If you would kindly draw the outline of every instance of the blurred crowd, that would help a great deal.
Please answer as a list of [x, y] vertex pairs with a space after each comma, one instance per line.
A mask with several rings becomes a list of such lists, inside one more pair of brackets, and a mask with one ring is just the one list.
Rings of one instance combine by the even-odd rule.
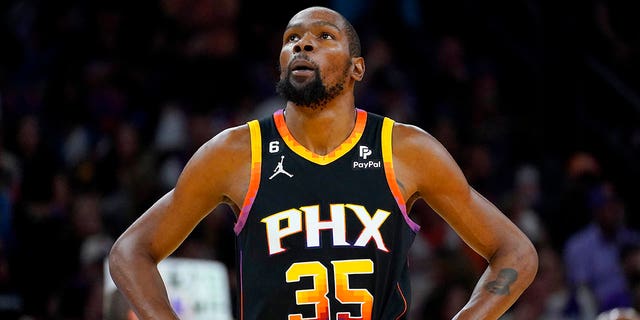
[[[293, 13], [312, 4], [335, 8], [352, 22], [360, 34], [367, 68], [365, 80], [356, 87], [358, 107], [423, 127], [441, 141], [460, 165], [471, 185], [495, 204], [527, 234], [538, 248], [541, 266], [534, 282], [504, 319], [593, 319], [609, 310], [640, 310], [640, 203], [635, 182], [640, 179], [640, 24], [627, 0], [552, 1], [536, 0], [504, 1], [335, 0], [317, 1], [181, 0], [95, 1], [6, 0], [0, 3], [0, 319], [102, 319], [103, 260], [115, 238], [154, 201], [172, 187], [186, 161], [199, 146], [221, 130], [268, 114], [285, 104], [274, 92], [282, 30]], [[411, 252], [413, 296], [411, 319], [450, 319], [466, 300], [485, 265], [425, 203], [416, 203], [410, 215], [423, 226]], [[226, 206], [206, 217], [174, 255], [223, 261], [235, 279], [234, 216]]]

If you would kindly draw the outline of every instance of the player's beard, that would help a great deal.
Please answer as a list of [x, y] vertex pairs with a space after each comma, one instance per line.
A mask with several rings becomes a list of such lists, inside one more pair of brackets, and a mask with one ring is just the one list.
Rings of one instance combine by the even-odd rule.
[[295, 87], [291, 81], [291, 69], [287, 73], [286, 77], [281, 78], [276, 85], [276, 89], [277, 93], [287, 100], [292, 102], [299, 106], [307, 107], [313, 109], [319, 109], [326, 105], [326, 103], [340, 94], [344, 89], [344, 84], [346, 76], [348, 72], [348, 66], [344, 72], [345, 78], [341, 81], [332, 86], [328, 87], [324, 84], [321, 78], [320, 72], [317, 68], [315, 71], [315, 77], [308, 83], [301, 87]]

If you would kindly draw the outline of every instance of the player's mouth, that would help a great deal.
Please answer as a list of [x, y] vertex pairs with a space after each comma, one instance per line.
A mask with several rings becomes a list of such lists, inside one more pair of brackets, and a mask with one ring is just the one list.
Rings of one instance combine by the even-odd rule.
[[295, 80], [303, 80], [310, 77], [314, 76], [316, 71], [316, 67], [311, 61], [304, 59], [295, 59], [290, 65], [288, 70], [291, 70], [291, 75], [297, 79]]

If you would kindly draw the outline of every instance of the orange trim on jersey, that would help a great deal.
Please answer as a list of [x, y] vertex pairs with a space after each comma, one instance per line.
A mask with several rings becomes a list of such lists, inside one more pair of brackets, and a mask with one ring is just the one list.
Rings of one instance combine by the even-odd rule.
[[404, 305], [404, 309], [396, 318], [396, 320], [400, 319], [403, 315], [404, 316], [408, 309], [408, 304], [404, 294], [401, 288], [399, 283], [397, 283], [397, 289], [402, 298]]
[[245, 196], [241, 210], [234, 228], [236, 235], [239, 234], [247, 220], [248, 213], [252, 206], [256, 196], [260, 182], [261, 172], [261, 154], [262, 148], [260, 126], [258, 120], [249, 121], [248, 123], [250, 131], [251, 149], [251, 172], [248, 190]]
[[392, 132], [394, 121], [386, 117], [383, 119], [382, 136], [382, 154], [384, 165], [384, 169], [388, 185], [403, 215], [406, 222], [414, 232], [419, 232], [420, 226], [409, 218], [406, 208], [406, 203], [398, 184], [393, 166], [392, 139]]
[[319, 155], [309, 150], [301, 144], [295, 139], [287, 128], [284, 116], [284, 110], [280, 109], [274, 113], [274, 118], [277, 129], [284, 141], [291, 150], [302, 157], [314, 163], [321, 165], [325, 165], [331, 163], [345, 154], [353, 148], [362, 136], [366, 124], [367, 112], [357, 108], [356, 124], [349, 137], [337, 147], [326, 155]]

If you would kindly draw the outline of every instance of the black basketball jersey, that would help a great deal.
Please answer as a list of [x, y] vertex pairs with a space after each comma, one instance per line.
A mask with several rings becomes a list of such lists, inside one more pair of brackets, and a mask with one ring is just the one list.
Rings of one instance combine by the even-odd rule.
[[407, 260], [407, 253], [419, 228], [407, 215], [405, 202], [397, 184], [393, 169], [391, 139], [393, 123], [390, 119], [357, 109], [356, 125], [350, 136], [337, 148], [327, 155], [319, 155], [310, 151], [295, 140], [286, 127], [283, 110], [276, 111], [272, 117], [248, 122], [251, 134], [252, 164], [250, 185], [235, 227], [238, 249], [240, 319], [367, 319], [405, 319], [409, 307], [410, 293]]

